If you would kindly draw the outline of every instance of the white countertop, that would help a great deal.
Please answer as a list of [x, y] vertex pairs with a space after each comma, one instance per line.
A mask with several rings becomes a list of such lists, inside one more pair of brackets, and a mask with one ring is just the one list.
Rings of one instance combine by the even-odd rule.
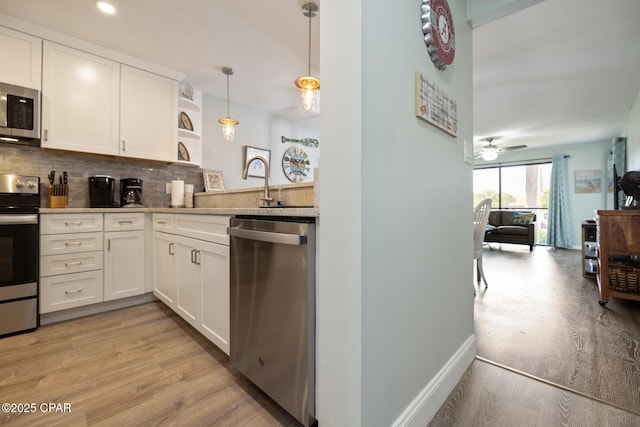
[[129, 208], [40, 208], [40, 213], [45, 214], [93, 213], [164, 213], [187, 214], [218, 215], [249, 215], [272, 216], [319, 217], [319, 208], [280, 207], [252, 208], [173, 208], [159, 207]]

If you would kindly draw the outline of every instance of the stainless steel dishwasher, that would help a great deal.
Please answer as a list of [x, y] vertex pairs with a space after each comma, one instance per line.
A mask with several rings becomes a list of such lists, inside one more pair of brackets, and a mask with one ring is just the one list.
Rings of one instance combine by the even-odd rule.
[[315, 423], [315, 226], [313, 218], [268, 219], [267, 218], [232, 218], [228, 232], [230, 236], [231, 294], [230, 363], [306, 427]]

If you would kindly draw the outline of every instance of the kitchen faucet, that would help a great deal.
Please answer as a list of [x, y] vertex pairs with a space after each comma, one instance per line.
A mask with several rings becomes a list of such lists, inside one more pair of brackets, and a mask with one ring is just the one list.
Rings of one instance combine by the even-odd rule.
[[263, 206], [269, 206], [274, 199], [269, 195], [268, 176], [269, 178], [269, 167], [268, 163], [265, 158], [259, 156], [255, 156], [247, 161], [242, 174], [242, 179], [246, 180], [248, 175], [248, 169], [251, 163], [255, 160], [259, 160], [264, 164], [265, 168], [264, 198], [259, 199], [263, 201]]

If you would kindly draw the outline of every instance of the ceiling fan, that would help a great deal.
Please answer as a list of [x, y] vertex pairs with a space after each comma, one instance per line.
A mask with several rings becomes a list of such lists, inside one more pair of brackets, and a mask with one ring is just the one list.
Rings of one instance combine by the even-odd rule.
[[491, 161], [496, 159], [500, 153], [507, 151], [512, 151], [527, 148], [527, 145], [517, 145], [505, 147], [498, 147], [492, 143], [496, 138], [492, 137], [488, 137], [484, 139], [488, 142], [488, 145], [484, 146], [480, 152], [475, 157], [481, 157], [484, 161]]

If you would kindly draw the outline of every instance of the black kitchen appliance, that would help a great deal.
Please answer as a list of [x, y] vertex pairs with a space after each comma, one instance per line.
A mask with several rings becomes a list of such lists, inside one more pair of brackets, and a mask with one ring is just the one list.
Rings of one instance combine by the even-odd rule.
[[39, 326], [38, 305], [39, 251], [39, 235], [40, 179], [35, 176], [0, 175], [0, 336], [10, 335], [35, 330]]
[[124, 178], [120, 180], [120, 207], [143, 207], [142, 200], [142, 190], [143, 180], [136, 178]]
[[104, 175], [96, 175], [98, 176], [88, 177], [90, 206], [92, 208], [109, 208], [114, 207], [114, 201], [115, 179], [110, 176]]
[[625, 204], [623, 209], [640, 209], [640, 171], [629, 171], [624, 174], [620, 180], [619, 185], [622, 189], [626, 196]]

